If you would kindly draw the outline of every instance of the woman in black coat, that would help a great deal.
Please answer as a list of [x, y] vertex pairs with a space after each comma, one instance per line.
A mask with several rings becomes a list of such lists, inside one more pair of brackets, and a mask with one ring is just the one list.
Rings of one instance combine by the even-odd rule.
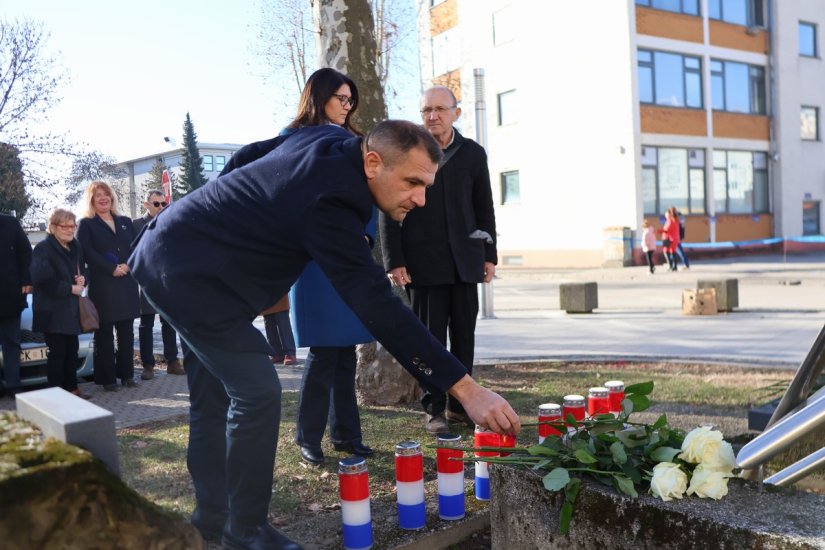
[[33, 301], [33, 331], [43, 332], [49, 349], [47, 364], [47, 378], [50, 386], [60, 387], [88, 400], [90, 396], [81, 392], [77, 384], [76, 370], [78, 365], [78, 336], [82, 331], [79, 316], [78, 296], [82, 295], [85, 285], [83, 256], [80, 245], [75, 238], [76, 216], [70, 211], [58, 208], [49, 215], [48, 236], [34, 248], [31, 269], [34, 286]]
[[[78, 235], [89, 270], [89, 296], [97, 308], [100, 319], [100, 328], [95, 333], [95, 383], [104, 386], [105, 391], [118, 391], [117, 378], [127, 387], [137, 387], [134, 377], [134, 338], [133, 325], [140, 312], [138, 285], [130, 275], [127, 261], [135, 235], [131, 218], [117, 215], [114, 193], [104, 181], [94, 181], [87, 187], [84, 197], [86, 212], [79, 225]], [[117, 334], [117, 354], [115, 355], [113, 329]]]

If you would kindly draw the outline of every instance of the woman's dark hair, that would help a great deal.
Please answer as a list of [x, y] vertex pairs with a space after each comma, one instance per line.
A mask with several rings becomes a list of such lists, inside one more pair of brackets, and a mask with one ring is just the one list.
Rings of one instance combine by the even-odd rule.
[[351, 118], [357, 108], [359, 99], [357, 86], [349, 77], [331, 68], [323, 68], [314, 72], [307, 81], [300, 98], [298, 112], [295, 118], [287, 127], [294, 129], [299, 129], [304, 127], [321, 125], [330, 123], [325, 114], [324, 108], [329, 99], [333, 97], [341, 86], [345, 84], [349, 86], [353, 103], [342, 127], [357, 135], [363, 135], [360, 131], [352, 125]]

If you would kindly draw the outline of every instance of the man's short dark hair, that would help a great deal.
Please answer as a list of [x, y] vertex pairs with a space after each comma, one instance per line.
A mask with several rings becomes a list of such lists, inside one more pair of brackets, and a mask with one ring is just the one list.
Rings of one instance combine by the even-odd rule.
[[408, 121], [398, 120], [388, 120], [380, 123], [370, 132], [365, 139], [368, 151], [374, 151], [380, 154], [385, 164], [392, 166], [402, 161], [410, 150], [417, 147], [423, 147], [433, 163], [438, 164], [442, 157], [442, 151], [435, 139], [422, 125], [418, 125]]

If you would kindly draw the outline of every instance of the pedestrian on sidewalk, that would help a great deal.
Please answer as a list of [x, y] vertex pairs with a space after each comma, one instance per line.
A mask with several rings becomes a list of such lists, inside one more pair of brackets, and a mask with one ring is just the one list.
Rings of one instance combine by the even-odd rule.
[[659, 231], [662, 236], [663, 251], [669, 267], [670, 271], [677, 271], [678, 259], [677, 250], [680, 242], [679, 237], [679, 224], [675, 217], [675, 207], [667, 208], [666, 215], [666, 221], [663, 227]]
[[650, 273], [653, 274], [655, 271], [653, 256], [656, 250], [656, 231], [646, 218], [643, 222], [642, 249], [645, 254]]
[[688, 256], [683, 246], [683, 242], [685, 237], [685, 227], [684, 218], [680, 212], [674, 208], [674, 214], [679, 223], [679, 235], [680, 237], [678, 245], [678, 252], [685, 266], [685, 270], [690, 268], [690, 264]]
[[26, 295], [32, 292], [30, 268], [32, 259], [32, 248], [26, 235], [18, 220], [10, 215], [0, 214], [0, 289], [0, 345], [4, 358], [2, 373], [6, 392], [13, 395], [19, 390], [20, 381], [21, 329], [20, 331], [21, 312], [28, 306]]

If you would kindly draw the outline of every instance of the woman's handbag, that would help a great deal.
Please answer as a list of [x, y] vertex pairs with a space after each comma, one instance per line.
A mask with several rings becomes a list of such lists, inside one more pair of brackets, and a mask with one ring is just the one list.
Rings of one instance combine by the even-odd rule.
[[662, 244], [664, 248], [667, 248], [671, 246], [671, 240], [667, 238], [665, 238], [664, 240], [663, 238]]
[[99, 329], [99, 315], [97, 310], [90, 298], [84, 295], [78, 296], [79, 306], [79, 314], [81, 327], [84, 333], [92, 332]]

